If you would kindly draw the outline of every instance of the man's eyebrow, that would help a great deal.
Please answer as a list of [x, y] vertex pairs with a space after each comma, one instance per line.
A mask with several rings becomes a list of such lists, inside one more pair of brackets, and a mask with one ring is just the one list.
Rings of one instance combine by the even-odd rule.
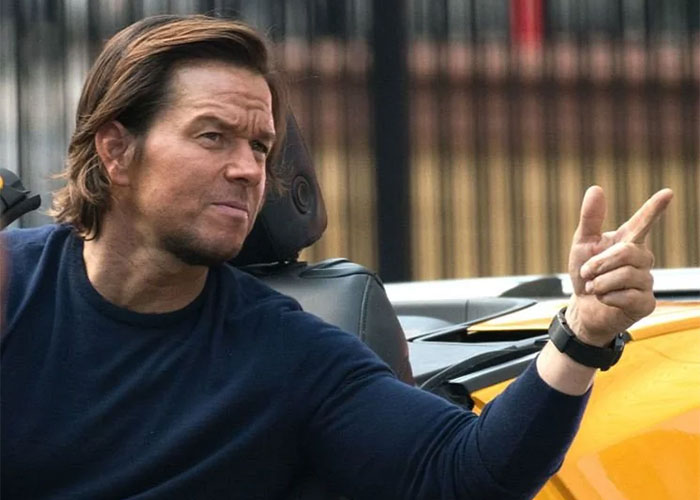
[[[191, 120], [190, 126], [194, 127], [204, 123], [212, 123], [223, 128], [234, 130], [241, 127], [214, 114], [206, 113], [197, 116]], [[266, 128], [260, 130], [257, 135], [259, 135], [264, 141], [274, 142], [276, 135], [275, 130]]]
[[202, 114], [196, 116], [192, 119], [190, 123], [190, 127], [195, 127], [207, 124], [215, 125], [222, 128], [229, 129], [235, 129], [240, 127], [229, 121], [212, 114]]

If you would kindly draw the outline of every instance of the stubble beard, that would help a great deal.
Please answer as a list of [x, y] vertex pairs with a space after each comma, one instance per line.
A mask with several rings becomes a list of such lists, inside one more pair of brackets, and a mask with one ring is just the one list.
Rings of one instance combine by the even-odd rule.
[[[194, 232], [185, 230], [175, 231], [162, 235], [161, 240], [162, 248], [187, 265], [212, 267], [217, 266], [230, 260], [237, 256], [240, 252], [253, 227], [253, 223], [256, 219], [262, 205], [261, 203], [255, 213], [255, 216], [248, 227], [245, 235], [240, 244], [227, 250], [218, 248], [213, 244], [208, 245], [204, 239]], [[236, 237], [232, 235], [232, 239]]]
[[168, 252], [187, 265], [212, 267], [217, 266], [235, 257], [240, 252], [240, 247], [227, 251], [219, 250], [203, 244], [200, 239], [191, 234], [179, 235], [170, 234], [163, 237], [162, 242], [163, 248]]

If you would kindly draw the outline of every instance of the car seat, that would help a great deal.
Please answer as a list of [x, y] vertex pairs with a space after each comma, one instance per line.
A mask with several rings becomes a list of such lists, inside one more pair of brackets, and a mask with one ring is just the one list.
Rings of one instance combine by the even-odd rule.
[[409, 363], [407, 342], [395, 312], [385, 293], [382, 282], [375, 273], [360, 265], [341, 258], [326, 260], [313, 264], [298, 261], [299, 252], [320, 238], [327, 225], [325, 206], [310, 156], [293, 115], [288, 113], [286, 138], [275, 167], [286, 179], [287, 189], [280, 195], [271, 195], [260, 212], [252, 230], [239, 254], [231, 263], [243, 270], [254, 275], [274, 289], [297, 300], [306, 311], [357, 336], [390, 366], [400, 380], [413, 385], [412, 371]]
[[0, 167], [0, 229], [3, 229], [20, 217], [26, 213], [36, 209], [40, 206], [41, 200], [39, 195], [32, 195], [29, 190], [25, 189], [21, 181], [17, 175], [11, 171]]

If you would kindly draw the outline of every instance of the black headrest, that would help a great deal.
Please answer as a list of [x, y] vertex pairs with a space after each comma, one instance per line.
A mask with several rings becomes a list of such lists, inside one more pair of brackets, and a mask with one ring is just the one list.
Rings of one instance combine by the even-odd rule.
[[327, 218], [324, 201], [314, 170], [312, 161], [293, 115], [290, 111], [287, 115], [286, 137], [274, 168], [283, 173], [287, 187], [281, 195], [269, 195], [254, 225], [239, 254], [230, 262], [236, 266], [293, 261], [297, 259], [299, 252], [319, 239], [326, 228]]
[[4, 228], [21, 216], [30, 211], [37, 209], [40, 205], [41, 201], [39, 195], [31, 196], [30, 191], [25, 189], [19, 177], [11, 171], [0, 167], [0, 229]]

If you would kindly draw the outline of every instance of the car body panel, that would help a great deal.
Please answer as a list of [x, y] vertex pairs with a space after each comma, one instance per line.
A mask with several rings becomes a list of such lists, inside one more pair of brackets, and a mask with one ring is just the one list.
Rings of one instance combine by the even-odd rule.
[[[633, 340], [640, 340], [659, 335], [667, 334], [692, 328], [697, 325], [700, 320], [700, 301], [687, 301], [681, 302], [659, 301], [653, 314], [637, 322], [629, 331]], [[566, 305], [566, 300], [557, 300], [537, 303], [531, 307], [505, 316], [501, 316], [469, 327], [471, 332], [482, 331], [498, 331], [534, 329], [546, 330], [552, 318], [560, 308]]]
[[[536, 499], [540, 500], [559, 499], [643, 500], [650, 499], [697, 500], [700, 496], [700, 301], [660, 302], [654, 314], [636, 324], [630, 331], [632, 338], [618, 364], [610, 370], [597, 375], [588, 406], [581, 427], [559, 472], [548, 483]], [[532, 328], [538, 330], [545, 329], [562, 301], [549, 301], [504, 317], [493, 319], [473, 328], [481, 331]], [[509, 380], [471, 393], [477, 412], [506, 388]]]
[[[495, 297], [514, 287], [540, 279], [553, 277], [560, 280], [563, 295], [568, 295], [572, 294], [572, 285], [568, 274], [561, 273], [552, 275], [522, 275], [491, 277], [454, 279], [413, 282], [387, 283], [385, 289], [392, 304], [401, 304], [438, 302], [443, 302], [447, 300], [477, 297]], [[667, 293], [681, 291], [691, 291], [696, 294], [700, 291], [700, 268], [673, 268], [671, 269], [652, 269], [655, 292]]]

